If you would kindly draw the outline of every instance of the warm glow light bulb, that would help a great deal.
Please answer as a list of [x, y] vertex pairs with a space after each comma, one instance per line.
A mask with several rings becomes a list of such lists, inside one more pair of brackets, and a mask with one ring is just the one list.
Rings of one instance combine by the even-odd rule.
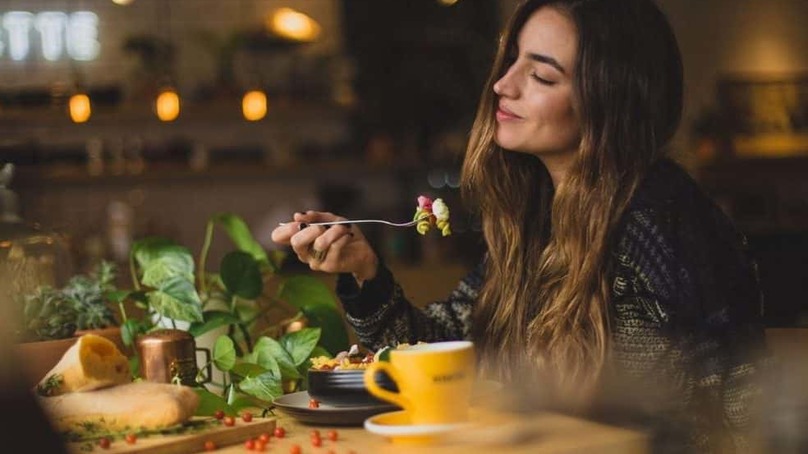
[[134, 0], [112, 0], [113, 2], [114, 3], [119, 5], [123, 5], [123, 6], [131, 4]]
[[289, 8], [279, 8], [273, 15], [269, 24], [271, 31], [280, 36], [297, 41], [313, 41], [320, 35], [320, 27], [317, 22], [307, 15]]
[[268, 108], [267, 107], [267, 96], [263, 91], [257, 90], [246, 92], [242, 100], [242, 110], [244, 118], [249, 121], [257, 121], [262, 119], [266, 116]]
[[92, 111], [90, 99], [86, 94], [74, 94], [69, 101], [69, 114], [73, 122], [78, 123], [84, 123], [88, 121], [91, 116]]
[[162, 121], [167, 122], [173, 121], [180, 115], [180, 99], [176, 91], [170, 89], [161, 92], [158, 96], [155, 104], [157, 117]]

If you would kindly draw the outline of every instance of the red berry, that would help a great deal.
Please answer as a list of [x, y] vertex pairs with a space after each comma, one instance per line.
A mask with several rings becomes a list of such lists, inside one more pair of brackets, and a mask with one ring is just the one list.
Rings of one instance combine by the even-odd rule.
[[284, 438], [285, 436], [285, 429], [282, 427], [276, 427], [274, 430], [274, 436], [278, 438]]
[[205, 451], [213, 451], [217, 449], [216, 445], [213, 441], [209, 440], [208, 440], [204, 442], [204, 447]]
[[311, 437], [311, 442], [314, 447], [320, 447], [322, 444], [322, 439], [319, 437]]
[[248, 423], [252, 421], [253, 417], [252, 413], [248, 411], [246, 411], [242, 413], [242, 419], [244, 422], [248, 422]]
[[216, 419], [220, 420], [224, 418], [225, 414], [223, 410], [219, 409], [214, 412], [214, 415]]
[[267, 443], [260, 440], [259, 439], [255, 446], [256, 450], [259, 451], [264, 451]]
[[310, 399], [308, 406], [310, 408], [314, 409], [319, 408], [319, 401], [315, 399]]
[[231, 416], [225, 416], [223, 420], [224, 425], [229, 426], [234, 426], [235, 424], [235, 418]]
[[256, 443], [254, 439], [250, 439], [246, 440], [244, 445], [246, 450], [254, 450], [256, 445]]
[[109, 449], [111, 444], [111, 440], [107, 437], [103, 437], [99, 439], [99, 446], [104, 449]]
[[338, 439], [338, 432], [335, 430], [329, 430], [327, 434], [327, 438], [332, 441], [337, 441]]
[[128, 433], [127, 435], [126, 433], [125, 439], [128, 444], [135, 444], [137, 440], [137, 438], [136, 434], [132, 433]]
[[290, 447], [290, 454], [301, 454], [301, 449], [300, 445], [295, 444]]
[[264, 432], [259, 435], [258, 440], [265, 443], [269, 442], [270, 438], [271, 438], [271, 434]]

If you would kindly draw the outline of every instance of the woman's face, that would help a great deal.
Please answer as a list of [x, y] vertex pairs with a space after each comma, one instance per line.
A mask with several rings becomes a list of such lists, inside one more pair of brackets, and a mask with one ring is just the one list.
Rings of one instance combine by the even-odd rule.
[[510, 66], [505, 74], [493, 86], [498, 99], [498, 108], [496, 112], [497, 125], [495, 139], [498, 145], [505, 149], [536, 155], [550, 168], [569, 163], [574, 156], [580, 141], [580, 129], [573, 98], [573, 75], [576, 70], [575, 66], [578, 36], [574, 23], [565, 15], [555, 8], [543, 7], [532, 14], [519, 33]]

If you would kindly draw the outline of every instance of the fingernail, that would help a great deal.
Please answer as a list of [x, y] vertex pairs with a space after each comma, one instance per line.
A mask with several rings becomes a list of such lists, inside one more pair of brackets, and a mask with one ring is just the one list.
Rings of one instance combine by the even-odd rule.
[[302, 223], [302, 221], [299, 225], [299, 229], [302, 230], [308, 227], [308, 224], [306, 223]]

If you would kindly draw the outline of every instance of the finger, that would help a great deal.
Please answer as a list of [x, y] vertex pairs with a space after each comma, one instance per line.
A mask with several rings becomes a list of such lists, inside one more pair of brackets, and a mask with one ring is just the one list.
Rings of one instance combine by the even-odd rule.
[[275, 228], [271, 233], [271, 237], [272, 241], [280, 244], [289, 245], [291, 237], [299, 231], [299, 225], [296, 223], [289, 223], [291, 224], [282, 225]]
[[326, 230], [325, 227], [319, 226], [309, 226], [299, 231], [292, 236], [290, 240], [290, 244], [295, 252], [302, 261], [307, 262], [310, 256], [309, 248], [312, 244]]
[[332, 243], [345, 236], [354, 236], [350, 226], [342, 225], [335, 225], [337, 226], [332, 226], [321, 235], [315, 239], [313, 246], [316, 250], [323, 251], [328, 249]]
[[323, 261], [317, 263], [313, 269], [331, 273], [342, 272], [347, 270], [345, 261], [348, 257], [343, 255], [346, 245], [352, 241], [352, 236], [346, 234], [334, 241], [326, 251], [326, 255]]

